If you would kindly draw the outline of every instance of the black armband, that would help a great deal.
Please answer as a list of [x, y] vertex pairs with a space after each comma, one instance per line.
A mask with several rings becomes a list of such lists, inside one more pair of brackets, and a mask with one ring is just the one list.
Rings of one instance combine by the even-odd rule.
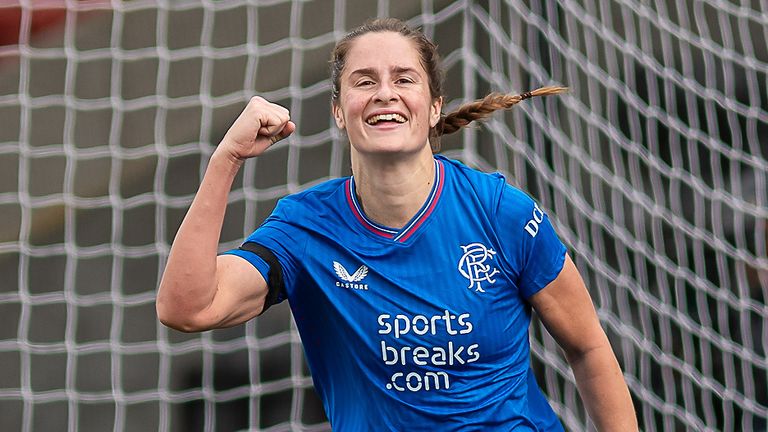
[[277, 303], [285, 297], [285, 290], [282, 267], [275, 255], [267, 248], [259, 244], [252, 242], [246, 242], [239, 247], [239, 249], [251, 252], [263, 259], [267, 263], [269, 267], [267, 284], [268, 290], [261, 313], [263, 314], [268, 308]]

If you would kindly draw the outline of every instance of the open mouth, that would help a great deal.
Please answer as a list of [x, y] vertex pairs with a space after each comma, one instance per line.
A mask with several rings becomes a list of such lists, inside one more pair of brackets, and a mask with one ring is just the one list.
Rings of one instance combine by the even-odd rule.
[[394, 113], [388, 113], [386, 114], [379, 114], [369, 117], [366, 121], [369, 125], [373, 125], [382, 124], [392, 123], [401, 124], [406, 122], [406, 118], [400, 114]]

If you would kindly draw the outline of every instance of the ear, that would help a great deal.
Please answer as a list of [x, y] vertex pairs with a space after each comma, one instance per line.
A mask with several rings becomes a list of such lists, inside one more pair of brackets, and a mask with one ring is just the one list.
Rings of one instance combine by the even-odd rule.
[[442, 96], [437, 98], [432, 102], [430, 110], [430, 128], [435, 127], [439, 121], [442, 113], [443, 98]]
[[345, 123], [342, 110], [341, 109], [337, 102], [332, 102], [332, 110], [335, 121], [338, 128], [342, 130], [345, 128]]

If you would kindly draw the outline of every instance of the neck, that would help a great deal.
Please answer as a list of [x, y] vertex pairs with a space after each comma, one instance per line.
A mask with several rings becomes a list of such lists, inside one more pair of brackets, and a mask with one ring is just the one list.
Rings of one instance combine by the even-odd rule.
[[427, 145], [426, 150], [408, 157], [389, 158], [373, 157], [360, 154], [353, 154], [352, 161], [352, 169], [354, 174], [357, 197], [367, 217], [379, 224], [394, 228], [402, 228], [416, 213], [422, 206], [428, 197], [433, 185], [435, 172], [434, 161], [431, 151]]

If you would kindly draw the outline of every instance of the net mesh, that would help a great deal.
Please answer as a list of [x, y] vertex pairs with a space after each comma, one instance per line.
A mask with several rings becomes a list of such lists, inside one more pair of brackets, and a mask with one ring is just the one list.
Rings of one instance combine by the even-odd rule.
[[[299, 130], [260, 159], [248, 162], [236, 180], [222, 236], [222, 249], [233, 247], [268, 215], [279, 197], [350, 172], [347, 145], [330, 120], [327, 58], [335, 40], [370, 16], [396, 16], [419, 26], [438, 43], [447, 69], [448, 110], [491, 91], [520, 92], [552, 83], [571, 87], [569, 95], [527, 101], [483, 125], [443, 139], [443, 152], [482, 169], [502, 171], [512, 183], [530, 192], [547, 210], [582, 271], [626, 376], [643, 430], [766, 430], [768, 426], [768, 259], [766, 255], [768, 119], [768, 5], [760, 0], [632, 0], [484, 1], [394, 0], [82, 2], [3, 2], [0, 11], [0, 203], [0, 417], [6, 430], [329, 430], [305, 365], [300, 341], [284, 303], [244, 326], [199, 334], [181, 334], [158, 324], [154, 309], [155, 289], [175, 232], [193, 196], [212, 150], [251, 95], [258, 94], [289, 108]], [[542, 386], [568, 430], [592, 429], [567, 366], [554, 342], [537, 323], [532, 330], [533, 361]]]

